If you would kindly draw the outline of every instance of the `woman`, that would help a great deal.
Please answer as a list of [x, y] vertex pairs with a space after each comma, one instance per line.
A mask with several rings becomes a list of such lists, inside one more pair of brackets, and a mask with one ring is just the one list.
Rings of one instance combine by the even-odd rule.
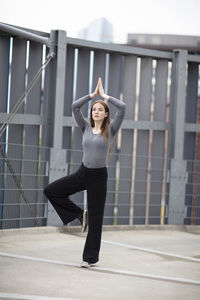
[[[43, 191], [57, 212], [64, 224], [66, 224], [78, 218], [82, 225], [83, 231], [86, 229], [87, 221], [87, 217], [86, 212], [76, 205], [69, 199], [69, 195], [79, 192], [83, 190], [87, 190], [88, 222], [88, 232], [83, 253], [83, 261], [80, 267], [85, 267], [89, 268], [99, 260], [99, 254], [101, 239], [103, 216], [107, 190], [107, 177], [108, 177], [106, 164], [110, 147], [120, 127], [124, 117], [126, 104], [119, 100], [105, 94], [104, 91], [101, 78], [99, 78], [95, 91], [91, 94], [85, 96], [75, 101], [72, 106], [75, 119], [83, 134], [82, 144], [83, 148], [83, 157], [81, 166], [75, 173], [60, 179], [48, 185]], [[97, 95], [99, 95], [114, 105], [117, 109], [114, 119], [110, 124], [110, 117], [109, 106], [102, 100], [97, 100], [92, 104], [90, 112], [90, 123], [84, 118], [80, 110], [82, 106]]]

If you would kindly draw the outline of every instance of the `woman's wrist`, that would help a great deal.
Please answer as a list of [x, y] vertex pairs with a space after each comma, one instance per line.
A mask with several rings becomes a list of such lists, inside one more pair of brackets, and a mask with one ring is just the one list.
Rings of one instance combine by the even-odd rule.
[[89, 98], [94, 98], [95, 96], [94, 92], [93, 94], [92, 92], [89, 96], [91, 97]]
[[[109, 95], [103, 94], [102, 97], [103, 98], [108, 101], [110, 97]], [[91, 99], [95, 97], [97, 95], [94, 93], [93, 93], [89, 94], [89, 95]]]
[[103, 98], [108, 101], [110, 97], [109, 95], [104, 94]]

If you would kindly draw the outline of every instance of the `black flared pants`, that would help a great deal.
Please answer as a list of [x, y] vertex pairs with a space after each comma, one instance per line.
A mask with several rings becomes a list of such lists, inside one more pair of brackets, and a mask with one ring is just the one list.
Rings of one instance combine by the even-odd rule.
[[88, 168], [82, 163], [79, 169], [75, 173], [68, 176], [62, 178], [51, 183], [44, 188], [44, 192], [47, 197], [55, 209], [64, 224], [68, 223], [79, 217], [83, 212], [83, 210], [70, 200], [69, 196], [75, 193], [83, 190], [87, 190], [88, 221], [88, 232], [84, 248], [83, 255], [83, 260], [90, 263], [96, 263], [99, 259], [99, 255], [101, 240], [103, 217], [106, 197], [107, 189], [107, 179], [108, 175], [106, 167], [100, 168]]

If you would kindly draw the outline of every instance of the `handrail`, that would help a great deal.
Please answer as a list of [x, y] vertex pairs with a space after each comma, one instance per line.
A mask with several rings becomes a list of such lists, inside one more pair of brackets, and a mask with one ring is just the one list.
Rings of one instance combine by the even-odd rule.
[[31, 33], [28, 31], [23, 30], [10, 25], [6, 24], [0, 22], [0, 30], [4, 32], [6, 32], [13, 35], [21, 37], [26, 38], [29, 40], [37, 42], [44, 44], [48, 47], [50, 48], [51, 45], [50, 38], [42, 37], [36, 34]]
[[[105, 43], [93, 41], [74, 38], [68, 37], [66, 37], [66, 43], [74, 47], [81, 48], [85, 48], [103, 51], [118, 53], [122, 53], [125, 55], [135, 55], [141, 57], [153, 57], [158, 59], [162, 59], [173, 60], [173, 50], [172, 52], [160, 50], [142, 48], [140, 47], [134, 47], [129, 45], [123, 44], [119, 44]], [[195, 62], [200, 63], [200, 55], [196, 54], [188, 54], [187, 57], [188, 62]]]
[[85, 48], [97, 50], [118, 53], [126, 55], [136, 55], [140, 57], [151, 57], [163, 59], [172, 60], [173, 58], [173, 52], [162, 51], [151, 49], [141, 48], [137, 47], [133, 47], [129, 45], [119, 44], [105, 43], [99, 42], [80, 39], [74, 38], [66, 37], [66, 43], [74, 47], [81, 48]]

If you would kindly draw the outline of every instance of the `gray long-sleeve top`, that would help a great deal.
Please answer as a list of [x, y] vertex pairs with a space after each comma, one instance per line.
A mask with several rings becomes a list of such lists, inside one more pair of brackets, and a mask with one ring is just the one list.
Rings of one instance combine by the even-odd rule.
[[100, 134], [94, 134], [92, 128], [91, 124], [85, 119], [80, 109], [80, 108], [91, 99], [89, 94], [79, 99], [72, 104], [72, 108], [74, 115], [75, 119], [83, 134], [82, 144], [83, 150], [83, 157], [82, 161], [85, 166], [89, 168], [101, 168], [106, 166], [108, 155], [109, 150], [110, 146], [120, 127], [124, 117], [125, 113], [126, 104], [123, 102], [113, 97], [109, 96], [108, 102], [112, 103], [117, 109], [114, 118], [111, 122], [109, 126], [109, 138], [107, 143], [105, 140], [105, 135], [100, 136]]

